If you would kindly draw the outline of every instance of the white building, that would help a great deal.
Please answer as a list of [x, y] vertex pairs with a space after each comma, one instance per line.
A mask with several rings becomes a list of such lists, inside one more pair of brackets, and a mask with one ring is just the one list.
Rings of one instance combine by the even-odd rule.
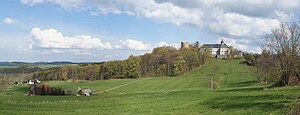
[[27, 84], [31, 85], [36, 84], [38, 84], [43, 83], [41, 81], [37, 79], [32, 79], [34, 80], [28, 80]]
[[211, 56], [213, 57], [220, 58], [227, 58], [227, 54], [229, 53], [227, 53], [229, 46], [224, 43], [223, 39], [222, 39], [220, 44], [205, 44], [200, 47], [200, 50], [209, 50], [211, 52]]

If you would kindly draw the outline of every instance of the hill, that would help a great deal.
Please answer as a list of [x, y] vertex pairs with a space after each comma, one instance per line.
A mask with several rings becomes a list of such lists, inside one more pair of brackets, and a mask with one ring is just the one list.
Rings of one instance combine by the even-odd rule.
[[53, 66], [57, 66], [71, 64], [90, 64], [95, 62], [77, 62], [61, 61], [55, 61], [53, 62], [0, 62], [0, 67], [11, 67], [16, 66], [29, 65], [27, 64], [38, 66], [43, 66], [41, 65], [46, 66], [44, 65]]
[[[73, 95], [65, 96], [22, 96], [27, 89], [26, 85], [14, 86], [10, 86], [0, 93], [0, 108], [1, 114], [78, 114], [165, 114], [288, 114], [294, 106], [299, 98], [300, 87], [267, 88], [270, 85], [262, 85], [257, 83], [253, 67], [239, 63], [243, 60], [225, 60], [211, 59], [205, 65], [181, 76], [175, 77], [161, 77], [114, 80], [90, 81], [55, 81], [47, 83], [52, 86], [61, 87], [75, 91], [80, 87], [87, 87], [100, 94], [90, 97], [77, 97]], [[214, 83], [215, 89], [211, 90], [211, 80]]]
[[64, 61], [56, 61], [54, 62], [0, 62], [0, 74], [9, 74], [13, 75], [22, 74], [26, 74], [41, 71], [44, 69], [54, 68], [56, 67], [60, 67], [66, 65], [80, 65], [93, 64], [96, 62], [85, 62], [79, 63]]

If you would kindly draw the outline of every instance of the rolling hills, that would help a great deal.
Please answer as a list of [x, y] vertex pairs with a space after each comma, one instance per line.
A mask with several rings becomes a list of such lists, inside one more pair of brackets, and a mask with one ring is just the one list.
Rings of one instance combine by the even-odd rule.
[[[27, 85], [10, 86], [0, 93], [0, 108], [1, 114], [90, 114], [286, 114], [290, 113], [294, 106], [300, 98], [300, 87], [296, 86], [292, 87], [269, 88], [269, 85], [263, 85], [256, 82], [255, 70], [250, 66], [240, 64], [241, 60], [225, 60], [211, 59], [205, 65], [181, 76], [173, 77], [158, 77], [131, 79], [122, 79], [95, 81], [52, 81], [46, 83], [52, 86], [65, 88], [76, 92], [78, 87], [87, 87], [99, 94], [89, 97], [76, 97], [75, 95], [61, 96], [24, 96], [23, 94], [27, 89]], [[215, 88], [212, 90], [210, 86], [213, 80]]]

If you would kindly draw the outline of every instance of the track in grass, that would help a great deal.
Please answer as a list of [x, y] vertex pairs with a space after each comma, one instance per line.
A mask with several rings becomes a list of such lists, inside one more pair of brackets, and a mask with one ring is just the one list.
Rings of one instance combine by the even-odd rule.
[[134, 83], [139, 82], [150, 79], [153, 79], [151, 78], [145, 78], [147, 79], [138, 80], [134, 81], [124, 84], [110, 88], [100, 92], [95, 92], [95, 94], [97, 94], [107, 92], [111, 90], [112, 90], [122, 87], [129, 85]]

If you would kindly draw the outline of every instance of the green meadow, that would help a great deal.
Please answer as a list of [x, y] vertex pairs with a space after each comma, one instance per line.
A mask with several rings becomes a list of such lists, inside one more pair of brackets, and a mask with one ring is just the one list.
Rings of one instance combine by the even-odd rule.
[[[300, 86], [291, 87], [269, 88], [271, 85], [264, 85], [256, 82], [255, 68], [239, 63], [243, 60], [226, 60], [210, 59], [208, 63], [184, 75], [176, 77], [158, 77], [131, 79], [92, 81], [53, 81], [45, 83], [55, 87], [63, 87], [64, 89], [71, 90], [75, 93], [78, 87], [91, 89], [98, 94], [88, 97], [71, 95], [63, 96], [24, 96], [23, 94], [27, 89], [27, 85], [19, 85], [9, 86], [4, 90], [0, 92], [0, 114], [48, 114], [52, 115], [63, 114], [117, 114], [227, 114], [231, 115], [242, 114], [270, 114], [274, 115], [279, 114], [289, 114], [298, 102], [300, 97]], [[215, 88], [211, 90], [211, 84], [213, 80]]]

